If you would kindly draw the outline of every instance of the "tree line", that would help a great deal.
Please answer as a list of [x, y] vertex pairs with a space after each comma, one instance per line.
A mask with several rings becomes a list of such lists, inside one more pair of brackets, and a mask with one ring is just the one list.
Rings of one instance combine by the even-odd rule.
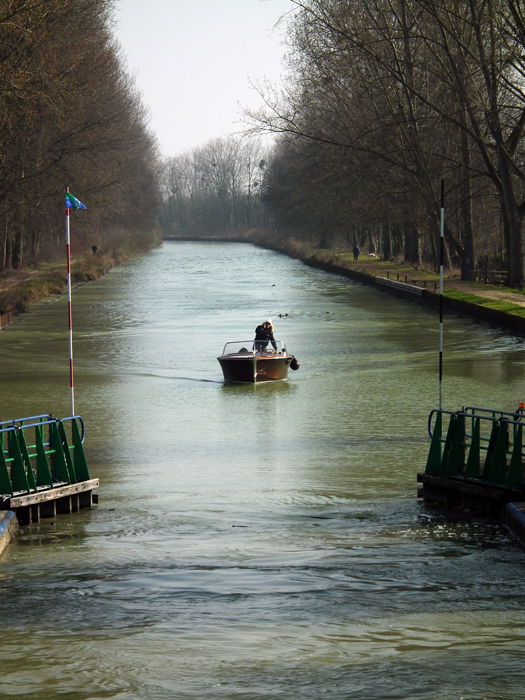
[[101, 248], [122, 236], [133, 238], [136, 245], [148, 245], [155, 226], [159, 203], [159, 159], [155, 142], [147, 127], [147, 112], [127, 71], [121, 51], [113, 35], [114, 0], [11, 0], [0, 4], [0, 269], [16, 268], [58, 258], [62, 251], [65, 238], [64, 193], [66, 185], [87, 206], [87, 210], [75, 218], [75, 234], [72, 238], [73, 252], [83, 252], [93, 244]]
[[250, 188], [251, 175], [240, 176], [235, 165], [241, 140], [221, 139], [167, 163], [164, 213], [169, 212], [168, 229], [206, 236], [266, 223], [281, 237], [290, 236], [324, 246], [351, 246], [358, 243], [390, 260], [398, 254], [417, 265], [422, 261], [438, 266], [442, 180], [445, 184], [445, 263], [462, 269], [462, 275], [484, 263], [507, 271], [507, 284], [522, 285], [524, 276], [525, 159], [525, 8], [519, 0], [291, 0], [297, 9], [288, 21], [288, 78], [281, 89], [258, 85], [265, 108], [248, 114], [252, 133], [277, 134], [276, 145], [268, 156], [256, 191]]
[[523, 222], [525, 214], [525, 9], [518, 0], [291, 0], [297, 8], [288, 25], [288, 78], [281, 89], [258, 85], [266, 108], [248, 115], [254, 132], [269, 132], [279, 135], [264, 180], [263, 197], [277, 231], [329, 245], [366, 241], [373, 252], [377, 247], [386, 260], [399, 253], [416, 264], [422, 259], [438, 265], [442, 178], [446, 194], [446, 262], [467, 269], [488, 256], [492, 265], [506, 267], [508, 284], [518, 285], [523, 282], [524, 254]]
[[204, 145], [172, 158], [165, 159], [162, 183], [163, 205], [160, 220], [164, 235], [170, 237], [233, 237], [269, 223], [268, 215], [262, 206], [261, 191], [266, 171], [268, 155], [260, 140], [231, 136], [213, 139]]

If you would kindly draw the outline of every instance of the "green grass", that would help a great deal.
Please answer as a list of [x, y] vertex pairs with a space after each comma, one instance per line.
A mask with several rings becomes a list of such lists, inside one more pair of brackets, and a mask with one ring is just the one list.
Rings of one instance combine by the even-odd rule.
[[525, 307], [505, 301], [489, 299], [465, 292], [457, 291], [445, 291], [444, 296], [489, 308], [509, 314], [518, 316], [525, 317]]
[[[327, 249], [318, 249], [317, 252], [321, 257], [328, 261], [347, 266], [351, 269], [355, 269], [373, 275], [381, 275], [386, 276], [387, 271], [391, 273], [391, 279], [395, 279], [394, 275], [398, 274], [403, 282], [405, 274], [410, 279], [433, 281], [439, 281], [439, 273], [424, 265], [415, 266], [409, 263], [402, 261], [385, 261], [380, 258], [369, 258], [366, 254], [360, 255], [358, 261], [354, 261], [352, 253], [347, 251], [335, 251]], [[457, 272], [454, 272], [454, 277], [457, 277]]]
[[[280, 239], [265, 231], [259, 235], [258, 243], [305, 261], [328, 263], [373, 276], [386, 276], [390, 272], [389, 278], [395, 281], [398, 274], [400, 281], [404, 282], [405, 276], [411, 281], [434, 283], [439, 282], [439, 272], [426, 265], [414, 266], [398, 258], [393, 261], [385, 261], [379, 258], [370, 258], [365, 254], [361, 254], [357, 262], [353, 260], [353, 255], [350, 251], [324, 248], [317, 248], [295, 239]], [[514, 316], [525, 317], [525, 307], [506, 301], [489, 299], [472, 293], [445, 289], [444, 295], [449, 298], [461, 300], [472, 304], [489, 308]], [[462, 282], [459, 278], [460, 274], [458, 270], [445, 270], [445, 285], [457, 286], [468, 285], [469, 289], [476, 288], [486, 291], [506, 292], [522, 296], [525, 292], [525, 288], [521, 289], [490, 285], [486, 285], [482, 282]], [[426, 288], [431, 291], [430, 285]]]

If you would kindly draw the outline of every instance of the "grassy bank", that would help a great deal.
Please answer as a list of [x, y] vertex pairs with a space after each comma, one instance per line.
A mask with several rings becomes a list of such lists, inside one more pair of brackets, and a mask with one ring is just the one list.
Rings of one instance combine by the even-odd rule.
[[[516, 294], [516, 300], [525, 303], [525, 298], [522, 292], [514, 288], [502, 287], [495, 287], [488, 285], [484, 285], [485, 289], [480, 289], [476, 295], [475, 287], [473, 292], [457, 290], [449, 290], [443, 291], [446, 297], [473, 304], [518, 317], [525, 318], [525, 307], [517, 303], [501, 298], [497, 298], [499, 295]], [[489, 298], [481, 295], [481, 294], [492, 291], [495, 298]]]
[[[32, 302], [42, 298], [64, 293], [67, 285], [67, 268], [65, 260], [63, 263], [44, 263], [36, 267], [0, 272], [0, 315], [12, 311], [15, 315], [27, 312]], [[73, 284], [77, 284], [97, 279], [108, 272], [111, 268], [127, 259], [145, 252], [159, 244], [162, 240], [155, 233], [138, 239], [123, 235], [113, 239], [111, 245], [101, 251], [75, 256], [71, 261], [71, 275]]]
[[[413, 265], [400, 258], [384, 262], [380, 257], [361, 254], [356, 262], [350, 250], [321, 248], [292, 237], [282, 237], [271, 231], [252, 230], [244, 234], [240, 233], [235, 236], [205, 239], [194, 238], [190, 240], [205, 240], [247, 242], [288, 255], [314, 267], [320, 268], [333, 273], [347, 276], [361, 282], [369, 282], [374, 285], [376, 277], [385, 278], [414, 285], [423, 289], [425, 303], [439, 304], [439, 272], [426, 265]], [[458, 270], [445, 270], [444, 283], [445, 309], [451, 312], [469, 316], [520, 333], [525, 333], [525, 292], [521, 289], [489, 284], [473, 281], [462, 281]], [[170, 240], [188, 240], [174, 237]]]
[[[318, 247], [291, 237], [285, 238], [279, 238], [275, 233], [258, 231], [252, 233], [250, 240], [258, 245], [278, 251], [307, 263], [324, 265], [331, 264], [335, 267], [351, 270], [374, 277], [388, 277], [412, 283], [422, 284], [426, 282], [429, 287], [439, 282], [439, 274], [428, 266], [423, 265], [415, 266], [399, 258], [392, 261], [384, 261], [378, 256], [370, 256], [366, 254], [361, 254], [356, 262], [350, 250]], [[446, 279], [450, 281], [458, 281], [459, 275], [457, 271], [446, 273]]]
[[[251, 232], [250, 240], [255, 244], [278, 251], [312, 265], [339, 272], [341, 268], [372, 277], [382, 277], [409, 283], [425, 288], [431, 293], [439, 293], [439, 273], [428, 266], [422, 265], [415, 266], [401, 259], [390, 261], [384, 261], [378, 257], [362, 254], [356, 262], [351, 252], [346, 250], [319, 248], [290, 237], [282, 239], [270, 232]], [[461, 281], [458, 269], [444, 272], [444, 296], [456, 300], [490, 309], [507, 314], [525, 318], [525, 293], [523, 289], [492, 285], [473, 281]]]

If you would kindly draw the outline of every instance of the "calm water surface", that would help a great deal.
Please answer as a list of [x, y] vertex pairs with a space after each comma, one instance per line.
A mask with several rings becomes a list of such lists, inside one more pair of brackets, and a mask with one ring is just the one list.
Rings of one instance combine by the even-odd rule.
[[[416, 473], [423, 468], [427, 453], [426, 418], [437, 402], [438, 323], [435, 314], [268, 251], [241, 244], [165, 243], [161, 248], [74, 292], [76, 408], [87, 424], [86, 451], [91, 474], [101, 479], [99, 508], [24, 528], [0, 560], [0, 697], [81, 699], [232, 698], [238, 699], [323, 698], [465, 700], [525, 698], [525, 555], [499, 526], [481, 521], [448, 522], [416, 500]], [[66, 299], [45, 302], [0, 335], [1, 415], [4, 419], [46, 411], [69, 416]], [[462, 319], [446, 318], [444, 404], [448, 409], [470, 404], [512, 409], [525, 397], [525, 343], [519, 339]], [[277, 334], [302, 363], [286, 384], [224, 387], [217, 357], [226, 341], [250, 339], [257, 324], [271, 315]]]

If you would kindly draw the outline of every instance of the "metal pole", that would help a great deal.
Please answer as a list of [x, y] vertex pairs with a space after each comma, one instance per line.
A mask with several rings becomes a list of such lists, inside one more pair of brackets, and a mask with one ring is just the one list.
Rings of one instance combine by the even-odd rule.
[[[73, 368], [73, 348], [72, 325], [71, 292], [71, 281], [70, 258], [70, 232], [69, 209], [66, 205], [66, 238], [67, 260], [67, 277], [68, 299], [68, 311], [69, 333], [69, 357], [70, 379], [70, 392], [71, 416], [75, 416], [74, 403]], [[69, 193], [69, 187], [66, 187], [66, 193]]]
[[442, 410], [442, 372], [443, 350], [443, 269], [444, 247], [444, 179], [441, 180], [441, 214], [440, 237], [440, 318], [439, 349], [439, 409]]

